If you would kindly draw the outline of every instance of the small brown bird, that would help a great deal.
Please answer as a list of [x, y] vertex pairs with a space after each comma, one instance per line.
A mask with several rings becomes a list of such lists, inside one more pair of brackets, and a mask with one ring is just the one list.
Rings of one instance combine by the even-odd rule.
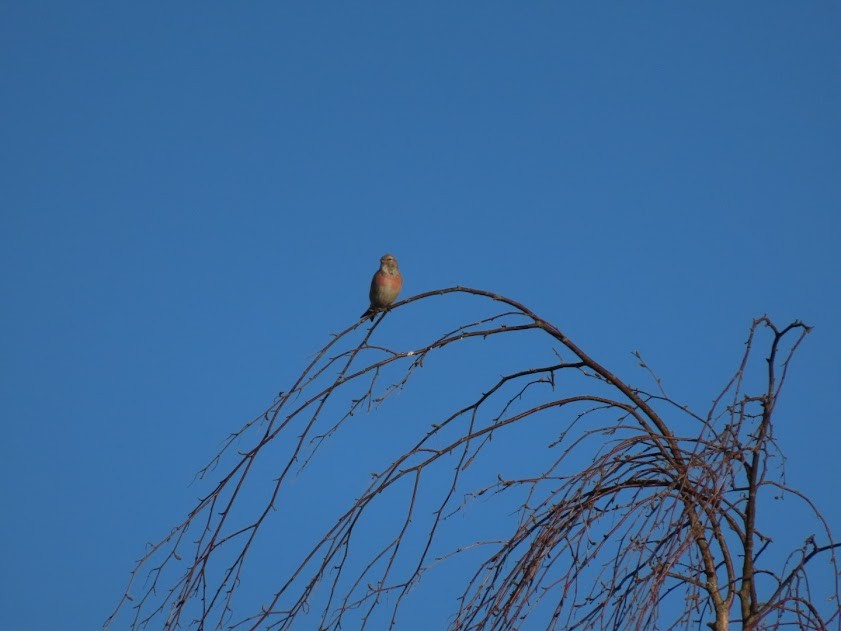
[[370, 306], [366, 312], [362, 314], [362, 318], [368, 317], [373, 320], [377, 312], [383, 311], [395, 301], [402, 287], [403, 280], [395, 256], [386, 253], [380, 260], [380, 268], [373, 276], [369, 292]]

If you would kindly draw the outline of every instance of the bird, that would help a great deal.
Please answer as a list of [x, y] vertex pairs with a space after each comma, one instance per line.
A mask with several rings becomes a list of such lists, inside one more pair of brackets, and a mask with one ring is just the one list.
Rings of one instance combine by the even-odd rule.
[[390, 254], [384, 254], [380, 260], [380, 267], [374, 275], [372, 279], [369, 293], [370, 307], [359, 317], [364, 318], [369, 317], [372, 321], [378, 312], [386, 310], [396, 299], [402, 287], [403, 281], [396, 258]]

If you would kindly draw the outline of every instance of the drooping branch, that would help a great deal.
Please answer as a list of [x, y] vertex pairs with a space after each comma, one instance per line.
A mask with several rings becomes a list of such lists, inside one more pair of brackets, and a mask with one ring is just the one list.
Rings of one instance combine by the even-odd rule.
[[[776, 449], [772, 431], [774, 407], [794, 354], [810, 328], [798, 321], [778, 330], [767, 317], [754, 321], [739, 368], [706, 414], [698, 414], [667, 396], [659, 378], [639, 359], [656, 383], [656, 394], [633, 386], [588, 355], [556, 327], [520, 303], [491, 292], [455, 286], [399, 301], [358, 337], [362, 320], [335, 335], [268, 409], [231, 434], [199, 476], [203, 481], [228, 462], [214, 487], [162, 541], [150, 547], [134, 569], [125, 595], [105, 625], [106, 630], [132, 602], [132, 626], [269, 629], [397, 626], [399, 614], [425, 577], [445, 566], [468, 567], [454, 608], [453, 629], [507, 629], [521, 626], [555, 628], [651, 627], [688, 628], [707, 618], [712, 629], [728, 629], [736, 601], [744, 628], [801, 624], [818, 629], [840, 621], [837, 609], [824, 614], [800, 588], [807, 584], [806, 563], [816, 555], [826, 552], [838, 577], [832, 532], [824, 525], [825, 542], [801, 553], [801, 561], [781, 575], [760, 565], [759, 558], [771, 542], [758, 529], [760, 489], [779, 482], [767, 476], [766, 458]], [[277, 510], [293, 510], [280, 496], [298, 474], [323, 462], [323, 454], [340, 433], [358, 429], [350, 419], [377, 406], [393, 393], [406, 388], [429, 356], [472, 340], [486, 343], [525, 336], [551, 343], [559, 361], [507, 371], [453, 412], [432, 420], [405, 451], [394, 453], [337, 515], [313, 546], [300, 549], [299, 560], [251, 613], [237, 597], [260, 533]], [[417, 301], [444, 298], [461, 293], [502, 306], [502, 311], [459, 326], [412, 349], [372, 342], [384, 317], [397, 318]], [[493, 475], [494, 436], [532, 436], [534, 426], [555, 428], [543, 445], [554, 457], [519, 463], [524, 474]], [[469, 519], [478, 499], [501, 507], [493, 521], [499, 535], [448, 547], [455, 515]], [[766, 391], [758, 395], [743, 391], [758, 332], [771, 330]], [[367, 522], [403, 496], [391, 533], [384, 530], [371, 550], [364, 542]], [[263, 501], [255, 505], [252, 491], [269, 462], [272, 478]], [[770, 594], [755, 579], [768, 573], [781, 577]], [[149, 567], [138, 601], [131, 600], [135, 581]]]

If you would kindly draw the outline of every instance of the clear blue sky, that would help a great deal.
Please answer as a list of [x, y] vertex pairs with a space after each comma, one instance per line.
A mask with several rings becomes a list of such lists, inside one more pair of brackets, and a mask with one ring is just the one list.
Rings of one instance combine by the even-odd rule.
[[[778, 439], [787, 459], [787, 481], [812, 496], [841, 533], [841, 423], [841, 3], [751, 2], [700, 7], [683, 3], [421, 3], [309, 3], [187, 4], [18, 2], [0, 4], [0, 360], [3, 440], [0, 444], [0, 631], [95, 630], [110, 612], [144, 543], [161, 537], [191, 508], [201, 489], [188, 484], [227, 433], [267, 406], [331, 334], [351, 324], [367, 305], [367, 283], [384, 251], [397, 255], [405, 276], [404, 295], [459, 284], [500, 292], [527, 304], [618, 373], [638, 379], [630, 352], [639, 349], [675, 396], [703, 410], [736, 365], [751, 318], [766, 313], [782, 324], [797, 317], [815, 326], [795, 364], [777, 421]], [[465, 302], [441, 300], [436, 309], [390, 315], [392, 340], [415, 326], [432, 327]], [[322, 494], [338, 473], [327, 468], [306, 483]], [[372, 432], [367, 438], [386, 454], [388, 434]]]

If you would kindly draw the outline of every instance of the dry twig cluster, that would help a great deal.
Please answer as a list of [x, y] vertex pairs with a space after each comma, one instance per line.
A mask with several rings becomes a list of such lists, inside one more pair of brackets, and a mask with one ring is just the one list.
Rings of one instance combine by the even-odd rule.
[[[773, 437], [773, 413], [793, 355], [810, 328], [798, 321], [780, 328], [764, 317], [753, 322], [740, 366], [706, 413], [695, 413], [667, 396], [656, 378], [653, 392], [634, 388], [588, 355], [557, 328], [519, 303], [489, 292], [458, 287], [417, 295], [394, 306], [398, 309], [421, 300], [450, 293], [470, 294], [502, 307], [500, 312], [450, 331], [416, 349], [398, 350], [373, 343], [381, 316], [357, 344], [351, 341], [363, 320], [335, 336], [270, 408], [232, 435], [199, 477], [219, 476], [213, 488], [166, 538], [151, 546], [135, 568], [125, 595], [104, 627], [112, 626], [118, 614], [131, 616], [131, 628], [290, 629], [303, 619], [311, 629], [400, 627], [397, 616], [431, 569], [462, 557], [472, 565], [453, 601], [452, 629], [579, 628], [732, 628], [840, 628], [837, 546], [828, 525], [809, 500], [783, 484], [779, 469], [768, 464], [779, 453]], [[429, 356], [468, 340], [518, 336], [531, 332], [543, 336], [555, 349], [558, 361], [505, 374], [465, 405], [422, 429], [413, 445], [380, 470], [309, 548], [291, 547], [300, 556], [294, 568], [262, 596], [262, 606], [243, 614], [237, 599], [258, 533], [281, 506], [281, 495], [302, 468], [319, 466], [323, 448], [354, 416], [406, 385]], [[548, 462], [535, 457], [534, 470], [516, 477], [468, 478], [469, 467], [487, 456], [494, 434], [522, 431], [527, 422], [549, 417], [556, 428]], [[801, 498], [819, 529], [779, 567], [763, 562], [771, 541], [760, 528], [757, 509], [768, 489]], [[504, 536], [457, 545], [447, 553], [440, 553], [451, 516], [469, 513], [471, 498], [515, 499], [516, 513], [503, 515]], [[359, 553], [358, 530], [380, 497], [401, 493], [405, 508], [372, 550]], [[251, 517], [242, 490], [258, 475], [260, 459], [270, 461], [271, 486]], [[818, 556], [831, 562], [834, 585], [810, 585], [809, 563]], [[752, 361], [763, 334], [770, 333], [760, 389], [755, 391]], [[266, 454], [281, 442], [284, 460]], [[432, 502], [421, 496], [433, 484]], [[398, 377], [380, 388], [386, 374]], [[329, 404], [341, 400], [340, 412]]]

